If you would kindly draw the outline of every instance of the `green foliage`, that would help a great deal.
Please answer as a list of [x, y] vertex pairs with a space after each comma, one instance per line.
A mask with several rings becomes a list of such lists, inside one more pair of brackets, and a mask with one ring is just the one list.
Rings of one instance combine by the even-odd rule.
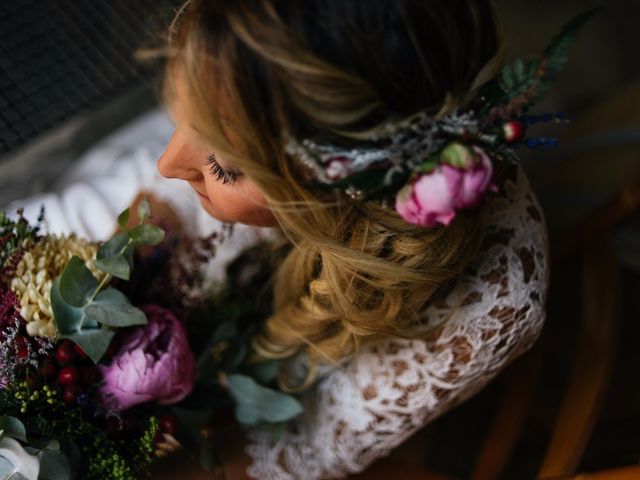
[[111, 329], [102, 327], [118, 326], [120, 327], [147, 323], [143, 312], [132, 305], [124, 295], [113, 289], [101, 290], [106, 282], [99, 283], [90, 271], [78, 257], [73, 257], [67, 264], [60, 277], [55, 280], [52, 286], [51, 295], [52, 308], [60, 336], [78, 344], [96, 364], [107, 350], [110, 342], [115, 334]]
[[131, 274], [131, 266], [123, 254], [119, 254], [105, 259], [96, 259], [94, 263], [97, 268], [115, 277], [128, 281]]
[[155, 440], [159, 430], [159, 423], [157, 417], [151, 417], [147, 427], [138, 441], [137, 440], [136, 452], [133, 459], [135, 464], [149, 465], [154, 460]]
[[208, 425], [214, 412], [235, 409], [237, 420], [270, 431], [275, 439], [287, 426], [287, 422], [301, 411], [302, 407], [294, 397], [279, 391], [275, 382], [280, 362], [273, 360], [257, 362], [250, 360], [250, 341], [261, 326], [260, 319], [267, 318], [272, 309], [272, 297], [270, 277], [274, 264], [286, 251], [269, 249], [268, 245], [260, 244], [244, 251], [227, 269], [227, 285], [211, 301], [206, 310], [195, 314], [188, 321], [191, 333], [192, 343], [198, 345], [198, 340], [209, 339], [199, 350], [197, 365], [198, 378], [193, 393], [184, 401], [171, 409], [178, 420], [178, 429], [175, 436], [196, 458], [204, 468], [212, 467], [217, 460], [209, 442], [200, 435], [202, 428]]
[[[98, 250], [94, 264], [99, 269], [106, 274], [99, 283], [81, 259], [75, 256], [68, 262], [59, 278], [54, 281], [51, 292], [51, 302], [55, 320], [61, 338], [66, 338], [78, 344], [95, 363], [102, 358], [115, 334], [114, 328], [119, 328], [145, 324], [147, 320], [143, 312], [132, 305], [128, 298], [118, 290], [106, 287], [113, 278], [128, 280], [132, 272], [134, 247], [138, 245], [156, 245], [164, 239], [164, 233], [159, 227], [141, 223], [128, 231], [129, 211], [125, 210], [118, 217], [118, 223], [124, 231], [103, 244]], [[148, 200], [146, 206], [142, 204], [138, 212], [141, 222], [146, 220], [150, 214]]]
[[6, 263], [15, 253], [19, 249], [24, 247], [28, 244], [37, 240], [38, 234], [39, 226], [31, 226], [22, 216], [22, 212], [18, 210], [19, 220], [12, 220], [2, 211], [0, 211], [0, 270], [4, 267]]
[[100, 324], [113, 327], [123, 327], [146, 324], [147, 322], [146, 317], [141, 310], [133, 306], [125, 295], [119, 291], [113, 288], [108, 288], [98, 293], [95, 298], [86, 308], [87, 316], [95, 320]]
[[131, 209], [127, 208], [117, 217], [117, 222], [119, 226], [123, 231], [127, 229], [127, 225], [130, 217], [130, 210]]
[[165, 232], [158, 227], [153, 225], [143, 224], [135, 227], [129, 232], [130, 238], [135, 244], [142, 245], [149, 245], [154, 246], [160, 244], [164, 238]]
[[248, 364], [246, 368], [246, 372], [259, 383], [265, 385], [274, 382], [276, 379], [279, 367], [279, 362], [275, 360], [267, 360], [255, 363]]
[[98, 363], [107, 350], [112, 340], [115, 335], [115, 331], [105, 328], [87, 328], [83, 329], [78, 333], [69, 333], [60, 335], [60, 338], [67, 339], [77, 344], [91, 359], [94, 363]]
[[88, 303], [91, 302], [99, 285], [97, 281], [89, 269], [85, 266], [83, 261], [78, 256], [73, 256], [68, 262], [60, 277], [59, 288], [60, 298], [72, 307], [82, 307]]
[[147, 467], [153, 460], [154, 440], [158, 431], [158, 420], [154, 417], [150, 418], [142, 434], [127, 441], [116, 440], [109, 438], [103, 429], [87, 416], [79, 405], [68, 405], [61, 400], [61, 390], [47, 386], [35, 390], [29, 389], [26, 382], [18, 382], [0, 391], [0, 426], [6, 434], [20, 441], [28, 451], [38, 455], [41, 460], [41, 480], [63, 480], [73, 477], [72, 472], [81, 472], [83, 478], [134, 480], [139, 472]]
[[541, 62], [535, 58], [526, 60], [522, 59], [517, 59], [510, 65], [506, 65], [503, 69], [501, 75], [501, 86], [502, 90], [505, 94], [505, 100], [509, 100], [513, 98], [521, 96], [533, 88], [538, 80], [536, 73]]
[[509, 111], [509, 106], [518, 104], [524, 111], [548, 91], [557, 74], [567, 61], [572, 43], [582, 27], [601, 8], [594, 8], [577, 16], [564, 25], [560, 32], [551, 41], [540, 56], [528, 59], [517, 59], [511, 64], [504, 66], [501, 74], [483, 88], [480, 96], [484, 102], [479, 113], [484, 114], [490, 109], [496, 107], [502, 107]]
[[432, 172], [433, 171], [438, 167], [439, 163], [437, 160], [433, 159], [429, 159], [421, 163], [418, 168], [419, 172], [423, 174], [427, 174]]
[[145, 195], [140, 202], [138, 206], [137, 212], [140, 223], [144, 223], [150, 216], [151, 212], [151, 206], [148, 199]]
[[142, 471], [153, 461], [155, 445], [154, 440], [159, 430], [158, 419], [151, 417], [145, 430], [139, 438], [133, 441], [124, 443], [112, 441], [105, 445], [96, 445], [83, 448], [85, 455], [89, 456], [86, 478], [122, 480], [134, 480], [139, 477], [135, 473]]
[[125, 233], [120, 233], [101, 245], [101, 246], [98, 250], [96, 257], [98, 260], [102, 260], [110, 258], [122, 254], [125, 250], [129, 243], [129, 236]]
[[244, 375], [232, 374], [225, 379], [230, 393], [236, 403], [235, 412], [237, 420], [241, 423], [247, 425], [255, 425], [261, 422], [275, 423], [288, 421], [301, 413], [303, 409], [301, 403], [291, 396], [278, 391], [261, 386], [252, 378]]

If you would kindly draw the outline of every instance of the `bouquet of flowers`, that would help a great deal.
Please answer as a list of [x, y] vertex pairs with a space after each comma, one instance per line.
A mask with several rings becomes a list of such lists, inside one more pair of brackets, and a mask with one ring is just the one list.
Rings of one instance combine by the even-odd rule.
[[[0, 476], [33, 479], [73, 479], [77, 478], [132, 479], [156, 458], [179, 444], [195, 455], [206, 469], [217, 465], [215, 452], [201, 432], [217, 413], [232, 408], [239, 423], [266, 427], [277, 433], [284, 423], [302, 411], [298, 400], [273, 388], [278, 366], [276, 362], [249, 362], [249, 340], [259, 327], [256, 320], [269, 312], [268, 291], [257, 301], [255, 285], [265, 285], [258, 268], [252, 275], [242, 275], [242, 283], [223, 286], [213, 295], [203, 288], [197, 265], [208, 259], [224, 236], [216, 235], [182, 247], [166, 240], [164, 230], [149, 223], [150, 204], [143, 200], [138, 208], [138, 224], [129, 228], [129, 209], [117, 217], [121, 232], [102, 245], [76, 237], [41, 234], [44, 213], [36, 225], [31, 225], [20, 215], [15, 221], [0, 212]], [[242, 297], [250, 292], [255, 295], [249, 303]], [[147, 250], [145, 256], [138, 255], [139, 246]], [[242, 266], [236, 262], [229, 267], [236, 270]]]

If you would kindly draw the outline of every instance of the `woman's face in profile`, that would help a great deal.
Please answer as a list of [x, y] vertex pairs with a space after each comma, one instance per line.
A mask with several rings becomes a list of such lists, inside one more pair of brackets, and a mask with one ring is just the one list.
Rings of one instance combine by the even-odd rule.
[[258, 226], [276, 226], [277, 222], [268, 208], [265, 198], [253, 181], [210, 148], [189, 117], [185, 101], [187, 97], [180, 75], [176, 75], [174, 86], [175, 93], [170, 108], [175, 125], [175, 130], [158, 162], [158, 170], [164, 177], [181, 179], [187, 181], [198, 195], [202, 206], [210, 215], [224, 222], [235, 222]]

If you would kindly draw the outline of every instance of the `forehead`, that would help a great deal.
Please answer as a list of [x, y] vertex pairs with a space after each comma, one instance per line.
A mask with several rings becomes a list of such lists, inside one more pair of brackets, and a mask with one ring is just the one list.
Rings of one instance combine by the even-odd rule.
[[184, 117], [187, 101], [187, 94], [184, 76], [181, 72], [179, 68], [173, 67], [165, 71], [165, 76], [162, 88], [162, 102], [174, 121], [180, 120]]

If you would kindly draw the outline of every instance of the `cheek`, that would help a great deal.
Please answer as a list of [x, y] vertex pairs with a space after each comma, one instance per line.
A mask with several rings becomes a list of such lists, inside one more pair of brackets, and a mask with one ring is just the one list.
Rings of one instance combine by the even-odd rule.
[[209, 214], [222, 221], [243, 223], [248, 225], [263, 226], [276, 226], [277, 222], [267, 207], [265, 199], [258, 189], [245, 179], [240, 180], [236, 186], [222, 184], [214, 179], [207, 179], [206, 188], [209, 200], [202, 200], [203, 206]]

